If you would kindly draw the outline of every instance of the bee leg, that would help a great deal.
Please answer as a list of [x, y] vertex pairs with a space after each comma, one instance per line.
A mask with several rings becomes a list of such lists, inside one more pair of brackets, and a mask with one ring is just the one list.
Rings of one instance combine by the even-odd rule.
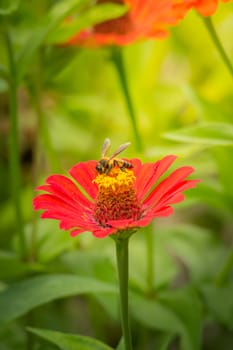
[[126, 171], [126, 169], [123, 165], [121, 168], [120, 166], [120, 170], [124, 172]]

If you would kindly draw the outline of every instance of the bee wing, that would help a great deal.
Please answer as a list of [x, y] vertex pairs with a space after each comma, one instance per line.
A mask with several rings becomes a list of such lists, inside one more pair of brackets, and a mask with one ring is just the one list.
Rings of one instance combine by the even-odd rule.
[[115, 157], [126, 149], [126, 148], [132, 143], [128, 142], [126, 143], [125, 143], [119, 146], [119, 148], [114, 152], [110, 158], [111, 159]]
[[102, 157], [103, 159], [106, 155], [106, 154], [110, 147], [111, 143], [110, 139], [108, 138], [106, 138], [103, 143], [102, 148]]

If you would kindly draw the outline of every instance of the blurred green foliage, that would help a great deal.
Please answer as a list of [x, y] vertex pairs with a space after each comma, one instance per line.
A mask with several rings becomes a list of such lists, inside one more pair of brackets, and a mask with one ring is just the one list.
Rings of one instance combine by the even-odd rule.
[[[51, 172], [66, 173], [73, 164], [90, 159], [99, 159], [104, 137], [110, 137], [114, 146], [131, 140], [132, 145], [127, 151], [127, 157], [138, 157], [145, 161], [154, 161], [167, 154], [179, 155], [176, 165], [190, 164], [196, 168], [195, 178], [202, 179], [197, 189], [188, 191], [186, 201], [177, 207], [175, 215], [170, 219], [157, 219], [151, 228], [153, 255], [152, 281], [149, 281], [146, 237], [148, 229], [139, 231], [130, 241], [130, 303], [135, 350], [173, 349], [192, 350], [229, 350], [233, 348], [233, 267], [233, 162], [232, 158], [233, 144], [233, 80], [212, 42], [200, 16], [191, 11], [182, 22], [170, 30], [169, 38], [159, 41], [150, 40], [133, 44], [122, 49], [127, 76], [136, 113], [139, 131], [143, 146], [143, 153], [137, 151], [125, 101], [111, 56], [111, 48], [94, 48], [67, 47], [52, 44], [63, 39], [64, 32], [59, 29], [64, 19], [76, 10], [81, 14], [81, 20], [76, 19], [75, 30], [124, 13], [125, 8], [112, 4], [96, 9], [92, 1], [84, 0], [54, 1], [24, 1], [13, 0], [0, 2], [0, 210], [0, 291], [0, 350], [43, 349], [71, 349], [75, 347], [75, 337], [64, 333], [77, 333], [77, 349], [114, 349], [120, 341], [120, 334], [114, 250], [110, 239], [98, 240], [93, 238], [89, 232], [72, 240], [67, 232], [60, 231], [56, 222], [40, 221], [31, 204], [35, 188]], [[11, 192], [9, 164], [10, 106], [10, 94], [9, 83], [11, 76], [5, 38], [10, 37], [16, 73], [14, 79], [17, 87], [20, 169], [21, 179], [20, 198], [26, 245], [26, 258], [21, 260], [18, 229]], [[233, 3], [221, 4], [212, 19], [226, 51], [233, 62]], [[83, 340], [82, 335], [98, 338], [101, 344], [93, 339]], [[55, 330], [62, 333], [54, 333], [40, 328]], [[46, 344], [41, 338], [51, 342]]]

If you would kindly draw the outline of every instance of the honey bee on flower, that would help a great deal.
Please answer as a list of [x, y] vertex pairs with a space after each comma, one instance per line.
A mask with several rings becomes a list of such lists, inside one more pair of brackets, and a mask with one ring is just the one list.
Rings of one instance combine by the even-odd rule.
[[101, 159], [96, 166], [96, 170], [101, 174], [105, 173], [106, 174], [110, 174], [111, 170], [114, 168], [118, 167], [121, 171], [125, 171], [125, 169], [129, 169], [133, 168], [133, 165], [129, 162], [123, 159], [117, 158], [115, 157], [118, 155], [126, 149], [130, 144], [130, 142], [125, 143], [119, 146], [117, 150], [109, 157], [106, 156], [111, 144], [110, 139], [106, 138], [103, 144], [102, 149], [102, 157]]

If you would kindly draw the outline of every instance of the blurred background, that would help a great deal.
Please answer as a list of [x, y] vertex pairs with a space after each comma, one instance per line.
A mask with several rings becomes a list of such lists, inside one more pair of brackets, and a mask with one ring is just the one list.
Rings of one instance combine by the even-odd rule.
[[[192, 10], [180, 24], [170, 30], [169, 36], [162, 40], [148, 40], [132, 44], [122, 49], [128, 83], [135, 110], [142, 147], [142, 152], [137, 149], [126, 104], [115, 65], [112, 60], [110, 47], [90, 48], [55, 45], [48, 34], [60, 24], [60, 12], [50, 11], [55, 5], [69, 6], [69, 1], [10, 1], [1, 2], [0, 9], [0, 182], [0, 325], [0, 350], [21, 349], [56, 349], [60, 347], [44, 341], [26, 331], [27, 326], [92, 336], [115, 348], [121, 336], [117, 295], [89, 293], [77, 297], [69, 288], [62, 294], [64, 276], [82, 276], [112, 284], [116, 284], [115, 255], [112, 239], [97, 240], [87, 233], [71, 239], [68, 232], [61, 231], [57, 222], [39, 219], [39, 215], [32, 210], [32, 200], [36, 188], [51, 173], [66, 173], [74, 164], [91, 159], [100, 159], [103, 140], [108, 137], [112, 140], [112, 151], [122, 143], [130, 141], [131, 145], [123, 154], [128, 158], [137, 157], [145, 161], [155, 161], [168, 154], [179, 156], [175, 166], [192, 165], [196, 170], [194, 177], [202, 180], [197, 189], [187, 190], [185, 202], [176, 206], [174, 215], [167, 219], [157, 219], [152, 226], [138, 232], [130, 241], [130, 287], [134, 297], [131, 301], [134, 349], [229, 350], [233, 348], [233, 249], [233, 159], [233, 78], [224, 64], [200, 16]], [[221, 4], [212, 20], [228, 56], [233, 60], [233, 3]], [[37, 291], [49, 277], [61, 276], [51, 298], [43, 297], [51, 292], [49, 285], [41, 293]], [[18, 121], [18, 131], [12, 131], [15, 113]], [[19, 148], [12, 148], [17, 134]], [[17, 210], [15, 191], [19, 194]], [[25, 238], [22, 257], [22, 234]], [[17, 170], [17, 154], [21, 167]], [[13, 56], [15, 65], [10, 61]]]

